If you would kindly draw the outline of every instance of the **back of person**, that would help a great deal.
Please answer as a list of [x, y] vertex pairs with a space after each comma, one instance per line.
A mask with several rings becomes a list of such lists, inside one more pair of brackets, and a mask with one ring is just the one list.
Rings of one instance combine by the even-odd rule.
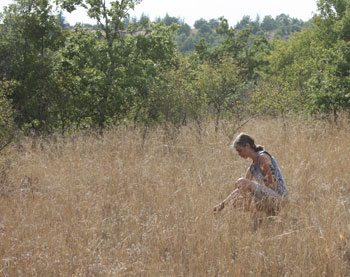
[[[267, 154], [271, 159], [271, 163], [270, 167], [272, 175], [276, 184], [276, 186], [275, 191], [280, 195], [286, 198], [288, 195], [288, 193], [284, 179], [275, 159], [271, 154], [264, 150], [259, 152], [258, 151], [258, 155]], [[258, 183], [263, 184], [266, 182], [266, 179], [261, 168], [259, 161], [259, 159], [257, 159], [257, 164], [256, 169], [253, 164], [253, 162], [250, 166], [250, 170], [257, 181]]]

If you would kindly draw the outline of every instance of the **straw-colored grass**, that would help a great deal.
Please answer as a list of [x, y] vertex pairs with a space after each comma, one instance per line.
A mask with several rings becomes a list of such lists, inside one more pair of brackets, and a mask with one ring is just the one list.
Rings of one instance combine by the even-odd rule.
[[336, 126], [325, 122], [312, 123], [299, 120], [280, 121], [269, 119], [251, 121], [240, 130], [250, 134], [276, 158], [287, 182], [290, 195], [290, 203], [274, 218], [264, 219], [258, 228], [254, 228], [254, 222], [249, 213], [228, 207], [214, 217], [212, 207], [234, 190], [234, 180], [243, 177], [250, 161], [242, 159], [230, 149], [230, 140], [220, 129], [216, 135], [212, 124], [205, 124], [200, 134], [195, 126], [183, 127], [176, 136], [170, 136], [162, 129], [152, 130], [144, 141], [141, 130], [117, 128], [106, 133], [103, 138], [95, 136], [76, 136], [62, 140], [36, 141], [26, 140], [20, 149], [12, 151], [9, 163], [2, 162], [0, 188], [0, 275], [17, 276], [304, 276], [350, 276], [350, 129], [345, 120]]

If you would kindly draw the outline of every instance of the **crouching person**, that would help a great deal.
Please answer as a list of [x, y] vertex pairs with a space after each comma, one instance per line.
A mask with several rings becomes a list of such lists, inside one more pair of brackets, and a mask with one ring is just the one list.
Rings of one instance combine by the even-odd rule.
[[237, 152], [239, 156], [245, 159], [250, 158], [252, 162], [247, 170], [245, 178], [238, 179], [235, 183], [235, 190], [223, 201], [214, 207], [214, 213], [221, 211], [231, 200], [233, 206], [245, 207], [246, 209], [250, 209], [253, 202], [257, 211], [265, 211], [267, 215], [275, 215], [276, 213], [288, 198], [288, 193], [284, 179], [275, 159], [271, 154], [264, 150], [263, 146], [256, 146], [253, 138], [246, 134], [241, 133], [235, 140], [232, 146]]

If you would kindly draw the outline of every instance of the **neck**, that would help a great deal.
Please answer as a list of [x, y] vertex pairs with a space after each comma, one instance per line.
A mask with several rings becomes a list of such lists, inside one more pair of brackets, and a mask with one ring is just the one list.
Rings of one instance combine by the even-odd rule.
[[258, 153], [252, 149], [251, 150], [248, 154], [248, 157], [252, 159], [254, 163], [255, 165], [257, 160], [258, 154]]

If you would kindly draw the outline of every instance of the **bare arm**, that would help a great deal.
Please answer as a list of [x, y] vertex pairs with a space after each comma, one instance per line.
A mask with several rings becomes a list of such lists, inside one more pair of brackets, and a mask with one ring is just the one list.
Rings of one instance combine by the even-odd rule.
[[234, 197], [238, 194], [238, 190], [237, 188], [231, 192], [230, 195], [219, 204], [214, 207], [214, 213], [215, 213], [222, 210], [230, 199]]
[[252, 180], [253, 179], [253, 175], [251, 171], [250, 172], [250, 167], [248, 167], [246, 174], [245, 179]]
[[236, 189], [232, 191], [228, 197], [221, 202], [221, 204], [225, 204], [238, 193], [238, 189]]
[[263, 154], [258, 156], [259, 162], [261, 166], [262, 171], [266, 179], [265, 184], [267, 186], [273, 189], [277, 188], [276, 187], [276, 185], [270, 167], [272, 163], [270, 156], [267, 155], [267, 154]]
[[[232, 199], [239, 193], [238, 188], [237, 188], [231, 192], [230, 195], [219, 204], [214, 207], [214, 212], [221, 211], [227, 203], [229, 201]], [[253, 179], [253, 175], [250, 170], [250, 167], [249, 167], [246, 172], [245, 180], [246, 179], [251, 180]]]

